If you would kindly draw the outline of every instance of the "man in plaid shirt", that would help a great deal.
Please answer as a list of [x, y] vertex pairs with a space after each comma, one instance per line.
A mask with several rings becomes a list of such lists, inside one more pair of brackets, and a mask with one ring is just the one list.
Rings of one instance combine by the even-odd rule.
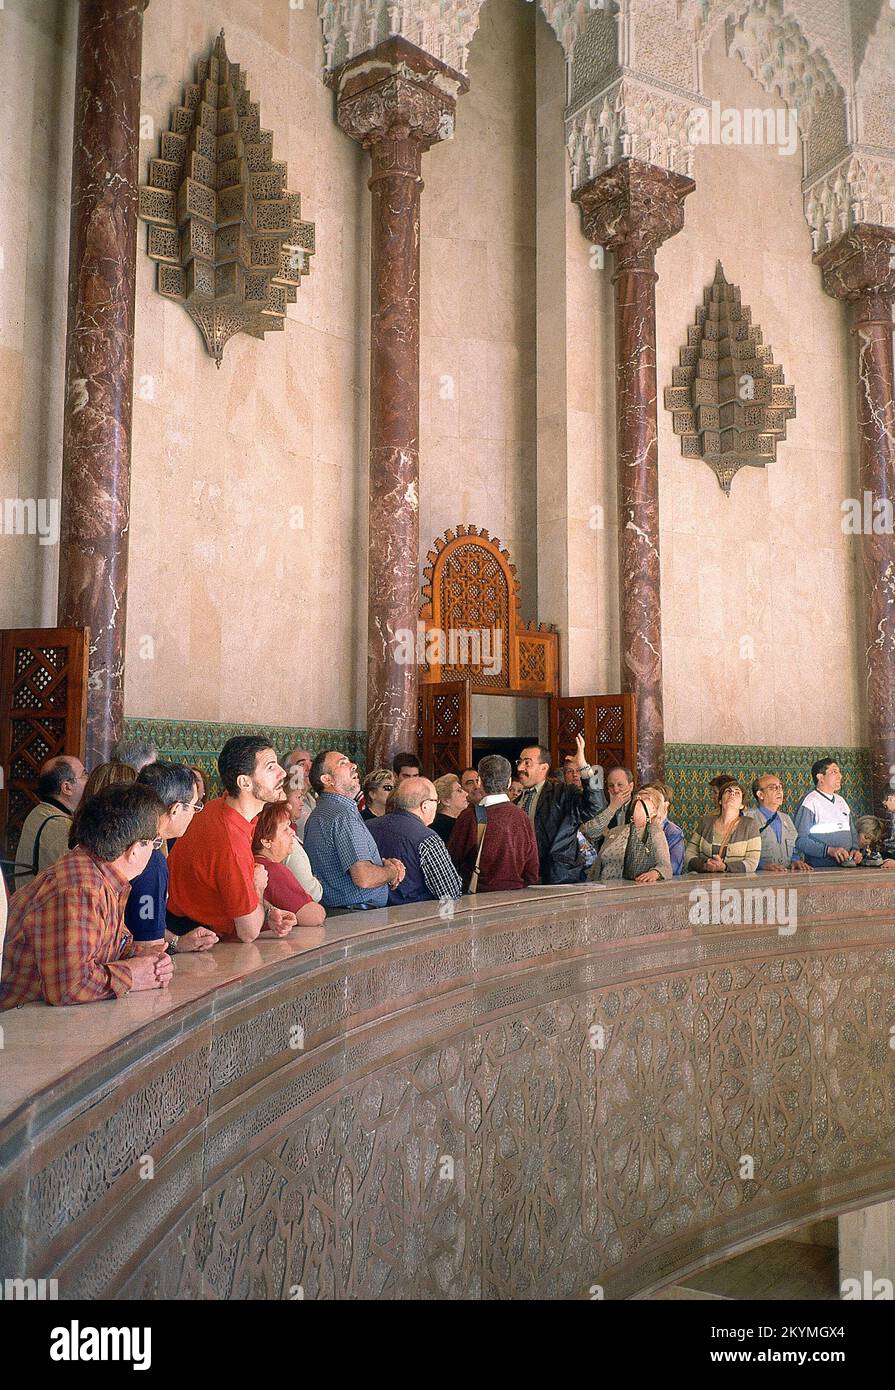
[[157, 840], [159, 818], [165, 806], [151, 787], [136, 785], [112, 785], [83, 805], [79, 816], [79, 844], [12, 896], [0, 981], [0, 1011], [41, 999], [52, 1005], [84, 1003], [121, 996], [133, 990], [166, 988], [173, 974], [173, 963], [160, 942], [136, 944], [124, 924], [124, 909], [132, 881], [144, 870]]

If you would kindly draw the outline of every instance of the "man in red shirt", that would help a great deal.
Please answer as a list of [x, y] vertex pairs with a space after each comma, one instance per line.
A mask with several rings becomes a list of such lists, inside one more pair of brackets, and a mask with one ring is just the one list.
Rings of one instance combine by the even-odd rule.
[[170, 852], [167, 926], [179, 936], [199, 925], [209, 927], [222, 939], [252, 942], [265, 927], [277, 936], [286, 935], [296, 923], [295, 914], [269, 905], [264, 899], [268, 871], [253, 861], [252, 840], [256, 818], [266, 803], [283, 800], [283, 788], [286, 776], [269, 741], [262, 736], [240, 736], [227, 741], [217, 761], [226, 794], [209, 802]]
[[132, 881], [144, 871], [157, 840], [159, 818], [165, 807], [152, 788], [139, 785], [111, 785], [81, 806], [78, 844], [12, 896], [0, 987], [0, 1011], [42, 999], [50, 1005], [79, 1004], [120, 997], [132, 991], [166, 988], [173, 974], [173, 963], [161, 942], [135, 943], [125, 925], [124, 912]]
[[469, 891], [469, 885], [478, 859], [479, 871], [477, 892], [517, 890], [539, 882], [540, 866], [536, 837], [530, 818], [521, 809], [510, 802], [507, 793], [512, 771], [509, 761], [500, 755], [489, 755], [482, 759], [478, 768], [483, 794], [480, 805], [471, 804], [457, 819], [449, 841], [449, 852], [461, 875], [465, 891]]

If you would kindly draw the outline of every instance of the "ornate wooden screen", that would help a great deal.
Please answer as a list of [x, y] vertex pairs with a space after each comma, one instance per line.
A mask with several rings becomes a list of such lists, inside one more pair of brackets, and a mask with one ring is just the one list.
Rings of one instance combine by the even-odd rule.
[[426, 774], [435, 778], [448, 773], [460, 774], [461, 770], [470, 765], [472, 757], [470, 690], [469, 683], [464, 681], [420, 685], [418, 746], [423, 768]]
[[559, 697], [550, 700], [550, 747], [552, 764], [557, 767], [565, 754], [575, 752], [575, 738], [580, 733], [584, 733], [587, 756], [596, 760], [606, 773], [614, 767], [625, 766], [636, 770], [636, 737], [634, 715], [634, 700], [631, 694], [597, 696]]
[[4, 833], [8, 851], [14, 850], [24, 820], [37, 799], [36, 782], [41, 764], [49, 757], [66, 752], [83, 760], [85, 748], [89, 629], [49, 628], [0, 632], [0, 766], [3, 774], [0, 792], [0, 832]]
[[428, 552], [420, 615], [425, 643], [420, 675], [421, 685], [449, 681], [469, 681], [471, 693], [509, 693], [527, 696], [555, 695], [558, 690], [557, 634], [551, 626], [524, 623], [518, 613], [518, 581], [507, 551], [483, 529], [460, 525], [435, 541], [435, 550]]

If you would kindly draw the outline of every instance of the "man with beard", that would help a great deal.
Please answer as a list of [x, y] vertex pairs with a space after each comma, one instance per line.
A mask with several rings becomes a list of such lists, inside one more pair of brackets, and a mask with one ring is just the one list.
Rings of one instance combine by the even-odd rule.
[[395, 889], [405, 876], [405, 865], [396, 858], [383, 858], [354, 800], [360, 789], [357, 766], [338, 750], [323, 750], [315, 758], [310, 771], [310, 785], [318, 795], [317, 805], [306, 823], [304, 845], [314, 873], [323, 885], [322, 903], [328, 912], [354, 911], [387, 906], [390, 888]]
[[253, 941], [265, 927], [275, 936], [286, 935], [296, 923], [295, 914], [274, 907], [264, 901], [268, 872], [255, 862], [251, 844], [256, 820], [265, 803], [282, 800], [285, 774], [268, 739], [262, 736], [241, 736], [227, 740], [217, 762], [225, 794], [210, 801], [170, 852], [167, 928], [179, 936], [199, 926], [210, 927], [221, 939]]

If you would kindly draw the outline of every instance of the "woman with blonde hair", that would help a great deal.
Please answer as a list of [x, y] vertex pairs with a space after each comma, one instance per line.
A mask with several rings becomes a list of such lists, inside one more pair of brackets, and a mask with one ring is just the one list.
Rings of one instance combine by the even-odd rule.
[[598, 882], [627, 881], [643, 884], [672, 879], [673, 873], [668, 846], [662, 827], [665, 800], [655, 787], [644, 787], [632, 797], [631, 819], [627, 823], [607, 829], [597, 857], [589, 873], [589, 880]]
[[447, 844], [454, 828], [457, 817], [468, 808], [469, 799], [461, 784], [458, 776], [453, 773], [448, 773], [434, 780], [434, 785], [438, 799], [438, 809], [431, 826]]
[[394, 789], [397, 775], [389, 768], [378, 768], [368, 773], [363, 782], [363, 790], [365, 807], [361, 814], [365, 821], [386, 815], [386, 805], [389, 795]]

